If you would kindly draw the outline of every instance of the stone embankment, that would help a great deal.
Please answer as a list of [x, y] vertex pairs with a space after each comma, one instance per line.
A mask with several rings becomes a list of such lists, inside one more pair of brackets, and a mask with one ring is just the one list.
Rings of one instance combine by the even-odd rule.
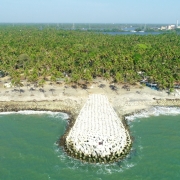
[[155, 105], [162, 106], [180, 106], [180, 99], [155, 99], [156, 101]]
[[76, 117], [82, 107], [82, 103], [77, 103], [79, 102], [70, 99], [66, 99], [62, 101], [55, 101], [57, 100], [51, 101], [35, 101], [37, 100], [29, 101], [1, 101], [0, 104], [0, 112], [18, 111], [22, 110], [26, 110], [43, 111], [50, 111], [65, 112], [70, 114], [74, 117]]
[[80, 160], [95, 163], [99, 162], [100, 163], [107, 163], [117, 161], [125, 157], [130, 150], [132, 142], [128, 131], [123, 124], [110, 104], [106, 96], [98, 94], [90, 95], [87, 101], [81, 110], [73, 126], [64, 140], [65, 140], [64, 144], [66, 152], [71, 156]]

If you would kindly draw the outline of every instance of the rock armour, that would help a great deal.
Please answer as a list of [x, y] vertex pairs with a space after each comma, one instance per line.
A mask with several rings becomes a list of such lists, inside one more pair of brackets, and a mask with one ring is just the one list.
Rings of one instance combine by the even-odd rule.
[[105, 95], [95, 94], [90, 95], [87, 101], [81, 110], [76, 120], [74, 125], [67, 136], [65, 142], [65, 148], [68, 153], [72, 156], [83, 161], [94, 162], [98, 162], [102, 163], [113, 162], [123, 158], [128, 153], [132, 143], [128, 132], [123, 125], [123, 124], [112, 107]]

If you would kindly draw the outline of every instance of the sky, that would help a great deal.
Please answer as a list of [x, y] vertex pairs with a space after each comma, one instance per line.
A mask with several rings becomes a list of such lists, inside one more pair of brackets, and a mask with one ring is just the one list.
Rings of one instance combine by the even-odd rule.
[[180, 23], [180, 0], [0, 0], [0, 23], [144, 23], [146, 24], [151, 23], [156, 24], [160, 23], [165, 24], [175, 24], [178, 19]]

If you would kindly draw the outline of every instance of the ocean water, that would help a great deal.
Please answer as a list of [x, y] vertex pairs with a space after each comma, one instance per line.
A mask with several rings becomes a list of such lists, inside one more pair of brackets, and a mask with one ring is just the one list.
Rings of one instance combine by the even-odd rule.
[[56, 142], [65, 131], [67, 124], [67, 115], [62, 113], [56, 113], [48, 112], [44, 113], [40, 112], [33, 112], [29, 111], [17, 113], [6, 113], [0, 114], [0, 179], [5, 180], [72, 180], [76, 179], [81, 180], [116, 180], [120, 179], [127, 180], [176, 180], [180, 179], [180, 109], [174, 108], [155, 108], [150, 111], [141, 113], [127, 118], [131, 133], [134, 140], [131, 152], [127, 158], [120, 162], [112, 164], [94, 164], [82, 163], [67, 156], [62, 149], [57, 146]]

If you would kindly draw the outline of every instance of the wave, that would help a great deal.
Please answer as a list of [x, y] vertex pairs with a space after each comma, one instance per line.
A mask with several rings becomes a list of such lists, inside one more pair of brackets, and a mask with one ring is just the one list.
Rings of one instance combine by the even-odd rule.
[[61, 112], [44, 111], [39, 111], [25, 110], [26, 111], [22, 111], [12, 112], [14, 111], [10, 112], [0, 112], [0, 115], [16, 114], [30, 115], [45, 114], [46, 114], [54, 118], [56, 118], [69, 119], [69, 118], [68, 114]]
[[132, 115], [126, 116], [125, 119], [129, 122], [134, 120], [138, 118], [138, 119], [141, 118], [147, 118], [151, 116], [169, 115], [179, 115], [180, 113], [180, 108], [176, 107], [153, 107], [147, 110], [140, 111], [139, 113], [136, 113]]
[[[99, 163], [95, 164], [91, 164], [86, 162], [82, 162], [78, 160], [68, 156], [67, 155], [64, 151], [55, 144], [54, 145], [54, 152], [59, 159], [61, 163], [62, 163], [65, 165], [64, 169], [70, 169], [76, 171], [77, 171], [78, 168], [78, 171], [83, 172], [89, 172], [94, 173], [98, 175], [108, 175], [116, 173], [121, 173], [135, 166], [136, 164], [131, 162], [130, 160], [130, 163], [128, 158], [127, 158], [122, 161], [118, 162], [115, 162], [111, 164], [101, 164]], [[60, 169], [60, 167], [56, 166], [55, 169]]]

